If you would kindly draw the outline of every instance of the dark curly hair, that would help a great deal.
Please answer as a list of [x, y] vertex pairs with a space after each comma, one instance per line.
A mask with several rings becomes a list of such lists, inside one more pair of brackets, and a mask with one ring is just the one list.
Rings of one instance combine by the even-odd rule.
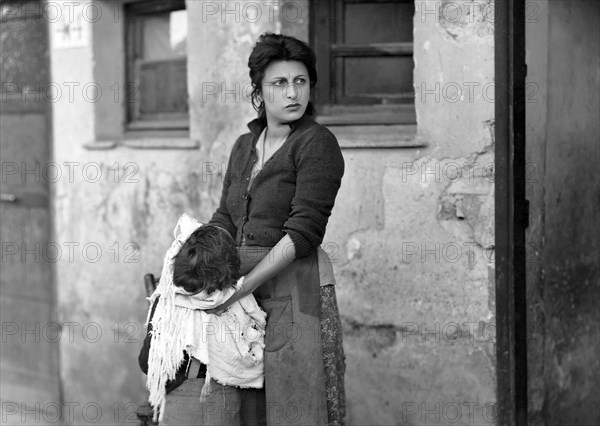
[[[310, 89], [314, 88], [317, 82], [316, 61], [316, 55], [310, 46], [304, 42], [291, 36], [271, 33], [268, 32], [261, 35], [253, 49], [248, 61], [249, 73], [253, 88], [251, 94], [252, 105], [258, 113], [258, 118], [266, 124], [266, 115], [264, 105], [258, 98], [262, 93], [262, 83], [266, 69], [271, 62], [280, 60], [287, 61], [297, 61], [303, 63], [306, 67], [308, 71], [310, 83]], [[313, 104], [309, 101], [305, 114], [310, 116], [314, 114], [315, 110]]]
[[234, 286], [240, 276], [240, 259], [233, 238], [225, 231], [214, 226], [203, 226], [193, 232], [174, 259], [174, 273], [173, 282], [175, 286], [180, 287], [189, 292], [195, 293], [205, 291], [209, 294], [216, 290], [222, 290]]

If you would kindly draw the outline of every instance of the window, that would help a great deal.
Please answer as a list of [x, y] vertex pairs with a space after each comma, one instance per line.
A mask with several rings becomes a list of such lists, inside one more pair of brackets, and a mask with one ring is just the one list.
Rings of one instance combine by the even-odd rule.
[[311, 4], [311, 42], [316, 52], [319, 81], [315, 99], [320, 122], [324, 124], [400, 124], [415, 123], [413, 76], [413, 28], [414, 0], [380, 1], [333, 0], [320, 1], [313, 0]]
[[126, 23], [127, 84], [126, 88], [127, 104], [127, 131], [160, 130], [185, 131], [189, 128], [188, 107], [187, 72], [187, 12], [185, 8], [185, 0], [154, 0], [127, 4], [125, 9]]

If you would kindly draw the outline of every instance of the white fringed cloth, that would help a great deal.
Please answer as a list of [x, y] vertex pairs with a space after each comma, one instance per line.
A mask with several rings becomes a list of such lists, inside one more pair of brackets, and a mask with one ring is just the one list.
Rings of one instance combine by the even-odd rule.
[[174, 232], [175, 239], [165, 256], [160, 281], [154, 293], [149, 297], [150, 305], [147, 322], [150, 320], [150, 312], [155, 300], [159, 298], [152, 320], [152, 331], [149, 355], [147, 385], [150, 394], [149, 401], [154, 410], [154, 420], [162, 420], [166, 394], [165, 387], [168, 380], [173, 380], [184, 359], [184, 351], [207, 365], [207, 381], [211, 378], [222, 384], [245, 388], [262, 388], [264, 381], [264, 366], [263, 361], [266, 314], [260, 308], [252, 295], [246, 296], [231, 305], [226, 312], [218, 316], [202, 311], [217, 307], [229, 299], [243, 282], [243, 276], [234, 288], [214, 292], [209, 295], [204, 292], [193, 295], [173, 285], [173, 260], [187, 239], [202, 224], [184, 213], [177, 223]]

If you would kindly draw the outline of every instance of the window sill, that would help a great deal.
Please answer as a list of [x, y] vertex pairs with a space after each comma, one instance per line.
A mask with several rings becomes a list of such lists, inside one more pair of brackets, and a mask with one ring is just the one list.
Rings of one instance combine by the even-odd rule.
[[85, 143], [84, 148], [88, 150], [109, 150], [115, 148], [118, 144], [114, 141], [108, 141], [102, 140], [104, 141], [98, 141], [91, 143], [86, 144]]
[[342, 149], [358, 149], [381, 148], [418, 148], [427, 146], [426, 141], [420, 140], [417, 136], [417, 124], [407, 124], [405, 125], [363, 125], [359, 126], [337, 125], [326, 125], [335, 135]]
[[129, 132], [154, 131], [189, 131], [189, 119], [187, 115], [177, 114], [157, 114], [151, 115], [147, 114], [144, 120], [138, 120], [128, 123], [125, 130]]
[[413, 101], [413, 103], [409, 104], [366, 105], [320, 105], [317, 121], [324, 125], [345, 125], [349, 126], [364, 125], [411, 125], [416, 124], [416, 115]]
[[145, 138], [125, 139], [118, 141], [99, 141], [84, 145], [84, 148], [90, 150], [106, 150], [113, 149], [117, 147], [124, 147], [132, 149], [157, 149], [180, 150], [199, 149], [199, 142], [188, 138], [161, 137], [163, 138]]
[[199, 142], [188, 138], [140, 138], [138, 139], [129, 139], [123, 140], [122, 145], [128, 148], [135, 149], [195, 149], [199, 148]]

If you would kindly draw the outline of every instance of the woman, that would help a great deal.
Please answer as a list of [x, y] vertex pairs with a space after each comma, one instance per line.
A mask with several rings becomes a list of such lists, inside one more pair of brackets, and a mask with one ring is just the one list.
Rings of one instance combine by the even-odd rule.
[[220, 204], [209, 223], [226, 229], [236, 240], [242, 261], [242, 274], [246, 274], [242, 286], [230, 300], [211, 312], [219, 313], [243, 296], [253, 293], [259, 304], [268, 313], [265, 346], [265, 401], [260, 402], [261, 395], [254, 394], [243, 404], [248, 408], [254, 404], [266, 406], [267, 424], [343, 424], [345, 409], [343, 378], [345, 368], [342, 344], [342, 330], [335, 295], [332, 269], [328, 257], [320, 247], [344, 171], [344, 161], [335, 136], [327, 129], [310, 119], [314, 109], [309, 99], [317, 80], [315, 54], [306, 43], [289, 36], [267, 33], [260, 37], [250, 56], [248, 64], [253, 88], [252, 101], [259, 117], [248, 124], [250, 132], [239, 137], [232, 150], [224, 182]]

